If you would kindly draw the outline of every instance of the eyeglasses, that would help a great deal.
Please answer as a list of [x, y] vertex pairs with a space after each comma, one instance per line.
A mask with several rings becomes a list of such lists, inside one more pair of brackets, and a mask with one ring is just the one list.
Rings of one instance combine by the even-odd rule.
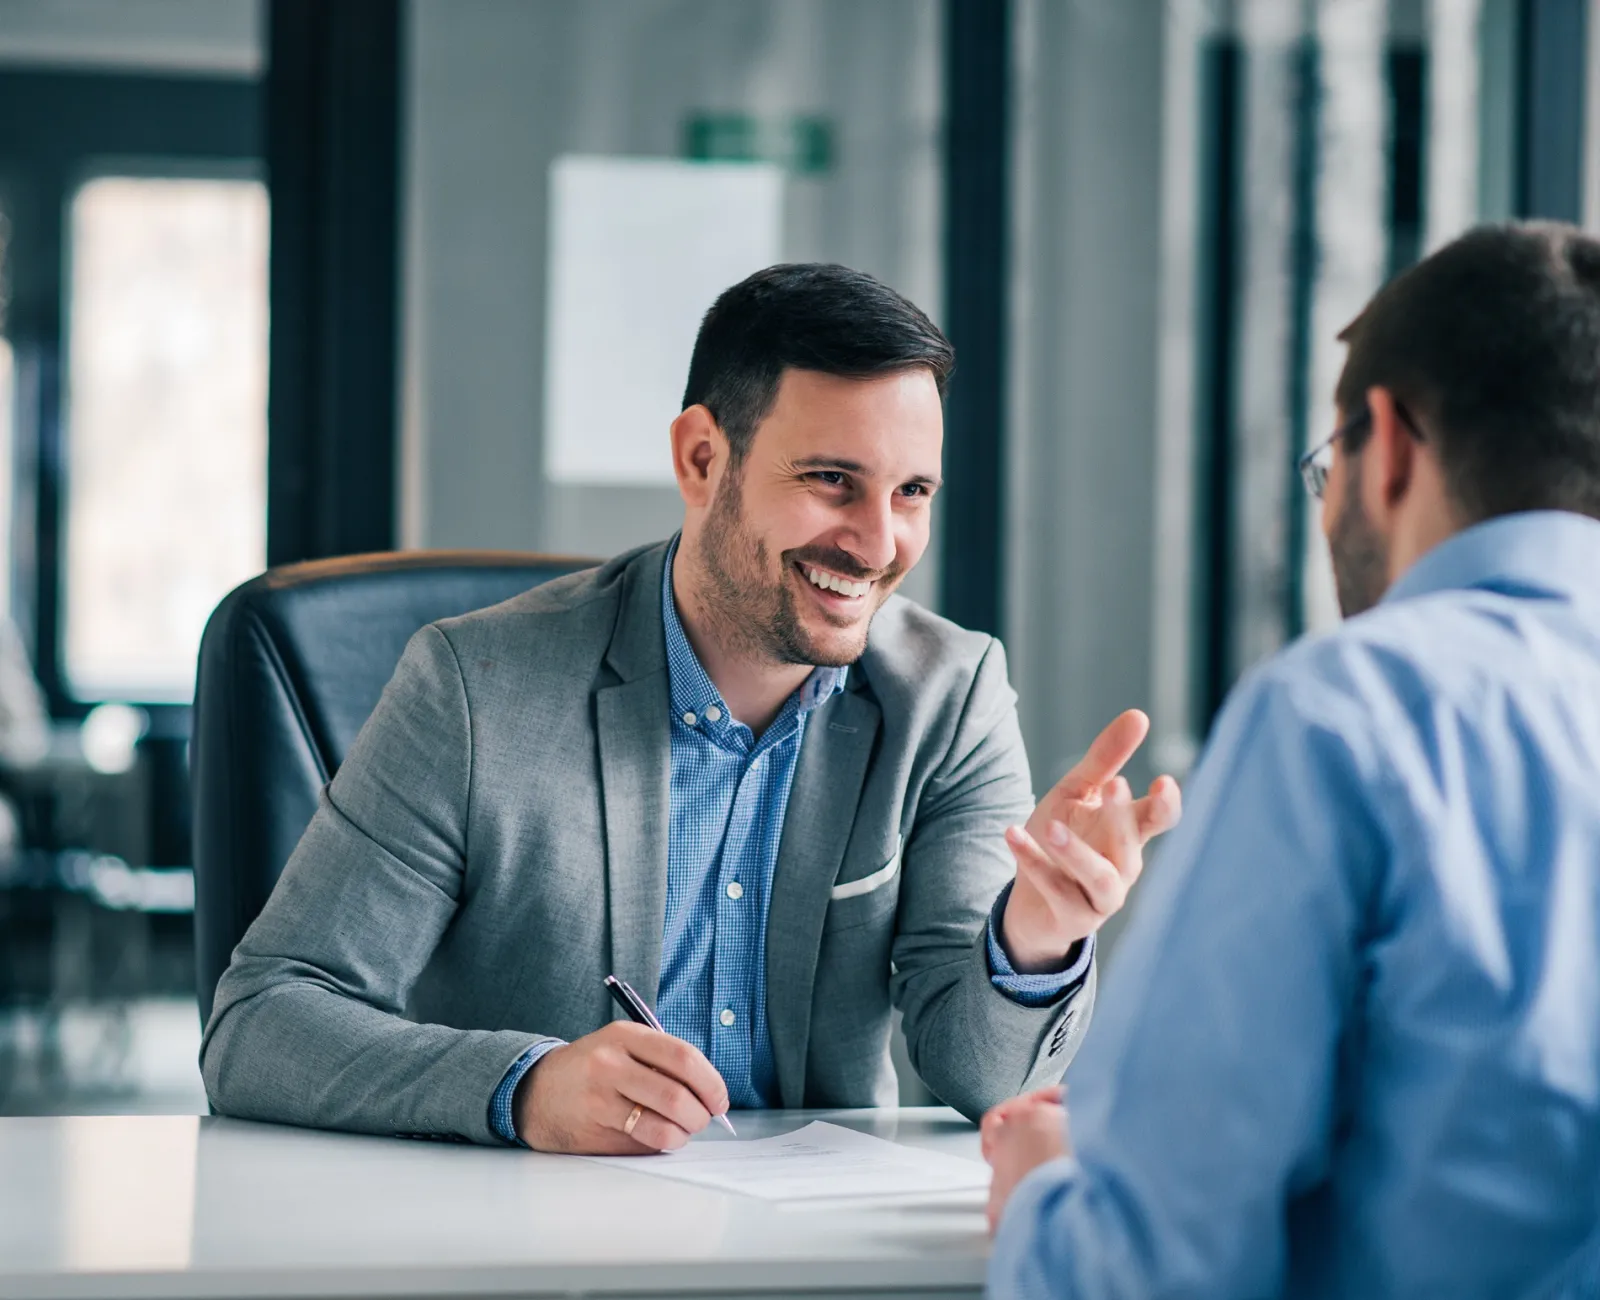
[[[1371, 419], [1370, 409], [1365, 409], [1336, 428], [1323, 442], [1300, 457], [1298, 467], [1307, 491], [1319, 502], [1324, 498], [1328, 478], [1332, 468], [1334, 444], [1340, 439], [1355, 431]], [[1404, 406], [1396, 400], [1394, 406], [1397, 417], [1417, 441], [1424, 441], [1422, 433]]]

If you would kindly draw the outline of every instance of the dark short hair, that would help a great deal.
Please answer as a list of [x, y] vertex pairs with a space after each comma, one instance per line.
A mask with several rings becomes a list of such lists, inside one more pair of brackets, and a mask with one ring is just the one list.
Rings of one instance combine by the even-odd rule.
[[[1476, 228], [1420, 262], [1383, 287], [1339, 337], [1349, 346], [1335, 398], [1346, 419], [1364, 410], [1368, 388], [1389, 388], [1436, 441], [1449, 493], [1468, 522], [1532, 509], [1564, 509], [1600, 518], [1600, 242], [1572, 227], [1553, 223], [1516, 223]], [[1360, 427], [1348, 451], [1359, 451], [1368, 429]]]
[[784, 370], [795, 369], [863, 379], [921, 367], [931, 372], [942, 396], [955, 359], [950, 342], [919, 307], [874, 277], [835, 263], [778, 264], [756, 273], [722, 293], [703, 318], [692, 356], [682, 407], [706, 405], [727, 437], [735, 463], [744, 458], [756, 429], [774, 405]]

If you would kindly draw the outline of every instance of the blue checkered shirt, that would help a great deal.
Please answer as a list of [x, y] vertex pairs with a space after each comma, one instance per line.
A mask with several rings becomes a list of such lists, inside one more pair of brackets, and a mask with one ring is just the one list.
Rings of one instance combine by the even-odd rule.
[[[777, 1103], [775, 1068], [766, 1018], [766, 941], [768, 906], [787, 804], [809, 714], [845, 688], [848, 668], [817, 667], [758, 739], [746, 725], [734, 720], [683, 632], [672, 591], [674, 542], [663, 565], [662, 614], [669, 675], [671, 767], [666, 909], [657, 1015], [666, 1030], [697, 1046], [726, 1081], [733, 1109], [764, 1108]], [[998, 897], [989, 928], [988, 951], [995, 985], [1027, 1006], [1046, 1004], [1083, 979], [1092, 959], [1093, 941], [1082, 944], [1070, 969], [1060, 974], [1020, 975], [1012, 969], [994, 934], [1009, 888]], [[548, 1039], [532, 1047], [504, 1076], [491, 1101], [491, 1126], [505, 1141], [516, 1142], [513, 1097], [521, 1077], [562, 1040]]]

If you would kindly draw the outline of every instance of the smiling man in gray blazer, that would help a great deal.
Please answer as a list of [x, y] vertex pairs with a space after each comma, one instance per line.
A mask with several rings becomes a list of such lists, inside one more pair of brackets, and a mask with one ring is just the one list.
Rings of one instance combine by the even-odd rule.
[[[1094, 992], [1093, 935], [1139, 874], [1144, 843], [1178, 818], [1177, 785], [1164, 777], [1138, 800], [1117, 772], [1144, 737], [1143, 715], [1125, 713], [1036, 809], [1001, 646], [890, 594], [925, 550], [940, 473], [943, 387], [954, 360], [948, 342], [918, 308], [870, 277], [833, 265], [774, 266], [724, 293], [704, 320], [670, 443], [687, 513], [680, 536], [418, 633], [219, 986], [201, 1054], [210, 1100], [224, 1114], [359, 1131], [516, 1142], [547, 1150], [627, 1153], [676, 1148], [727, 1108], [892, 1105], [891, 1005], [901, 1009], [911, 1062], [937, 1097], [973, 1117], [1003, 1098], [1060, 1079], [1088, 1022]], [[654, 1005], [668, 1034], [614, 1018], [602, 978], [613, 971]]]

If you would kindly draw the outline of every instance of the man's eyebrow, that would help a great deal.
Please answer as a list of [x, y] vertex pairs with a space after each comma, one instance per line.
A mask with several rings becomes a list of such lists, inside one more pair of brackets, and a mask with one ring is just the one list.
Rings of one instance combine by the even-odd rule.
[[[817, 455], [797, 459], [792, 462], [794, 468], [800, 470], [835, 470], [848, 473], [863, 474], [869, 472], [868, 467], [860, 462], [833, 456]], [[937, 488], [942, 485], [942, 478], [935, 476], [918, 474], [908, 478], [906, 482]]]

